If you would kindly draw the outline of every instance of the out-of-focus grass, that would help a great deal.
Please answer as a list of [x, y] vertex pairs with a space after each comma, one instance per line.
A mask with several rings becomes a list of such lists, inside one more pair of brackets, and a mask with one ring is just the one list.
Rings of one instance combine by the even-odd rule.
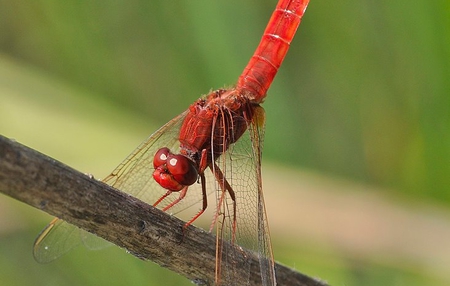
[[399, 260], [395, 261], [368, 256], [356, 256], [343, 252], [339, 249], [334, 248], [312, 242], [288, 240], [289, 241], [275, 242], [277, 258], [285, 264], [311, 276], [325, 280], [331, 285], [371, 285], [375, 286], [382, 285], [440, 285], [445, 286], [448, 282], [446, 280], [434, 275], [434, 273], [429, 273], [416, 264], [406, 260]]
[[[276, 1], [211, 1], [117, 1], [113, 3], [68, 1], [0, 1], [0, 132], [78, 169], [102, 178], [157, 127], [181, 112], [200, 95], [211, 89], [233, 84], [253, 52]], [[450, 8], [447, 1], [415, 2], [401, 0], [393, 2], [350, 1], [344, 2], [312, 1], [297, 36], [264, 104], [267, 114], [267, 121], [264, 159], [281, 162], [294, 170], [299, 167], [321, 173], [350, 179], [382, 188], [360, 188], [359, 193], [388, 196], [400, 205], [412, 205], [408, 212], [413, 217], [415, 204], [422, 200], [447, 206], [450, 196], [450, 148], [449, 45]], [[95, 277], [109, 285], [121, 285], [120, 276], [135, 283], [162, 284], [155, 278], [161, 270], [122, 254], [117, 249], [76, 259], [66, 258], [60, 263], [44, 266], [33, 264], [30, 252], [33, 235], [47, 221], [25, 206], [19, 207], [8, 199], [2, 204], [0, 220], [20, 225], [19, 230], [0, 223], [1, 278], [13, 285], [93, 284]], [[334, 285], [443, 285], [430, 272], [431, 267], [413, 259], [373, 258], [372, 254], [356, 255], [347, 247], [320, 244], [297, 248], [304, 242], [280, 239], [274, 232], [276, 258], [293, 266], [306, 273], [327, 279]], [[287, 200], [301, 200], [316, 189], [311, 185], [302, 186], [302, 197], [294, 195], [300, 191], [286, 178]], [[281, 178], [281, 174], [269, 172], [264, 178], [271, 194], [279, 189], [270, 184], [270, 175]], [[350, 210], [354, 202], [349, 195], [338, 203], [341, 208]], [[283, 205], [269, 208], [269, 219], [284, 212]], [[346, 229], [348, 242], [361, 229]], [[336, 222], [321, 221], [323, 228], [333, 229]], [[309, 217], [299, 209], [296, 214], [319, 223], [317, 217]], [[334, 180], [328, 189], [341, 189], [343, 185]], [[411, 231], [411, 238], [401, 236], [406, 245], [417, 236]], [[292, 228], [298, 231], [297, 216], [292, 216]], [[106, 269], [101, 260], [117, 265]], [[365, 216], [355, 213], [345, 221]], [[325, 242], [330, 236], [325, 232], [320, 234]], [[444, 212], [442, 219], [444, 226], [449, 216]], [[382, 233], [385, 220], [376, 229]], [[29, 280], [22, 274], [24, 270], [31, 275]], [[354, 209], [366, 214], [363, 207]], [[307, 183], [310, 178], [299, 178]]]
[[[401, 205], [391, 206], [372, 188], [343, 181], [329, 179], [288, 167], [266, 164], [263, 169], [266, 199], [276, 259], [304, 273], [324, 279], [334, 285], [423, 285], [431, 281], [436, 285], [446, 285], [450, 278], [443, 273], [442, 268], [432, 271], [432, 260], [447, 262], [444, 250], [440, 255], [426, 250], [434, 243], [440, 242], [431, 236], [429, 240], [420, 233], [433, 231], [435, 235], [446, 236], [450, 230], [450, 215], [446, 212], [435, 214], [410, 208], [405, 212]], [[130, 115], [119, 107], [97, 102], [95, 97], [75, 96], [81, 91], [3, 57], [0, 72], [4, 80], [0, 90], [0, 100], [4, 103], [0, 128], [2, 134], [11, 137], [76, 168], [101, 178], [110, 171], [155, 128], [138, 116]], [[7, 285], [92, 285], [121, 285], [125, 283], [159, 285], [188, 285], [188, 281], [151, 263], [138, 260], [115, 247], [96, 252], [78, 248], [51, 264], [39, 265], [32, 259], [31, 248], [34, 238], [51, 218], [47, 215], [7, 198], [0, 198], [0, 276]], [[414, 239], [401, 234], [405, 230], [414, 234]], [[41, 94], [40, 100], [36, 100], [34, 94]], [[22, 84], [8, 84], [16, 80]], [[432, 230], [437, 227], [444, 231]], [[450, 244], [441, 244], [445, 248]]]
[[[450, 68], [449, 42], [450, 10], [446, 1], [417, 2], [401, 1], [351, 1], [343, 2], [312, 1], [290, 50], [266, 100], [267, 122], [265, 157], [291, 164], [392, 188], [398, 194], [449, 201], [450, 169], [450, 137], [447, 131], [450, 124], [449, 72]], [[72, 83], [89, 92], [85, 94], [139, 113], [162, 124], [181, 112], [196, 98], [210, 89], [233, 84], [254, 50], [276, 1], [259, 1], [257, 6], [253, 1], [116, 1], [112, 3], [40, 0], [30, 5], [25, 1], [0, 1], [0, 51]]]
[[[106, 167], [119, 163], [122, 158], [132, 151], [127, 146], [139, 144], [148, 134], [150, 130], [154, 130], [156, 125], [120, 108], [100, 99], [85, 90], [77, 90], [66, 83], [56, 80], [52, 80], [42, 72], [26, 65], [21, 65], [4, 55], [0, 55], [0, 76], [1, 80], [0, 89], [0, 130], [3, 135], [11, 137], [59, 160], [74, 160], [75, 167], [83, 169], [89, 167], [85, 172], [94, 172]], [[88, 157], [101, 158], [97, 165], [87, 164], [75, 159], [82, 153]], [[111, 157], [112, 150], [116, 153], [117, 157]]]

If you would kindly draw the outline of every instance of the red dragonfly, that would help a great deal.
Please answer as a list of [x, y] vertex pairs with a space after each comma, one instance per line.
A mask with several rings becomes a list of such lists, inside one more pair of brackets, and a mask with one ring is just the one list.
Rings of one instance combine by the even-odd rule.
[[[207, 209], [209, 194], [215, 194], [216, 206], [210, 231], [215, 228], [217, 237], [216, 254], [216, 285], [233, 277], [233, 263], [225, 259], [227, 250], [223, 241], [254, 251], [260, 258], [262, 285], [275, 285], [276, 281], [273, 256], [261, 183], [261, 155], [265, 117], [263, 108], [260, 106], [285, 56], [307, 6], [309, 0], [280, 0], [273, 13], [259, 45], [240, 77], [235, 88], [216, 90], [197, 100], [184, 112], [167, 123], [148, 138], [108, 176], [102, 181], [114, 187], [162, 209], [180, 215], [187, 212], [189, 220], [185, 223], [185, 228], [194, 222]], [[35, 258], [40, 262], [48, 262], [58, 257], [80, 242], [80, 235], [85, 244], [89, 244], [88, 234], [59, 219], [54, 219], [36, 240], [34, 248]], [[202, 205], [199, 211], [189, 212], [191, 206], [196, 205], [201, 201]]]

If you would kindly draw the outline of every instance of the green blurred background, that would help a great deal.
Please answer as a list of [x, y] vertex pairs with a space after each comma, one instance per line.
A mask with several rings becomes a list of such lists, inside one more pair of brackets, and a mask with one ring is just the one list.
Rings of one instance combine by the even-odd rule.
[[[263, 166], [263, 180], [276, 260], [309, 275], [323, 279], [334, 285], [450, 285], [450, 122], [450, 4], [449, 0], [423, 1], [334, 1], [312, 0], [296, 37], [264, 104], [267, 119]], [[105, 176], [143, 140], [161, 125], [186, 109], [196, 99], [210, 90], [234, 84], [258, 44], [276, 0], [170, 1], [82, 1], [68, 0], [12, 1], [0, 0], [0, 133], [98, 178]], [[190, 285], [188, 281], [150, 262], [143, 262], [115, 247], [90, 253], [82, 247], [49, 265], [40, 265], [33, 261], [31, 249], [34, 238], [50, 219], [49, 215], [0, 195], [0, 280], [2, 285]]]

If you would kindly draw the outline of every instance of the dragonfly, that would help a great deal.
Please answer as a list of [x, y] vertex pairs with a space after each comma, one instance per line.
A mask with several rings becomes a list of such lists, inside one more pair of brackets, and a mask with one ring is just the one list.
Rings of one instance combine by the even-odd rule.
[[[221, 285], [221, 281], [230, 281], [235, 270], [232, 262], [227, 255], [229, 245], [249, 249], [259, 256], [262, 285], [276, 285], [275, 265], [270, 239], [268, 223], [262, 188], [261, 171], [261, 159], [264, 135], [265, 113], [261, 105], [274, 78], [283, 61], [310, 0], [279, 0], [255, 52], [234, 87], [215, 90], [197, 100], [185, 111], [161, 127], [132, 152], [103, 182], [161, 209], [186, 219], [184, 230], [198, 219], [206, 210], [212, 198], [215, 203], [210, 231], [215, 230], [217, 241], [216, 250], [215, 285]], [[50, 262], [82, 242], [90, 248], [100, 248], [90, 234], [56, 217], [41, 233], [35, 241], [34, 256], [38, 262]], [[240, 285], [246, 284], [240, 280]]]

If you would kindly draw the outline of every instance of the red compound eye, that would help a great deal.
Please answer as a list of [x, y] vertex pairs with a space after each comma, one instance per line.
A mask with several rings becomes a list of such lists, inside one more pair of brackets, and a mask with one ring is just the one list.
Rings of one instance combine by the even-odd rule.
[[197, 181], [198, 175], [197, 169], [192, 161], [186, 157], [182, 155], [177, 155], [169, 154], [166, 161], [168, 170], [175, 180], [181, 184], [186, 186], [191, 185]]
[[155, 169], [162, 165], [166, 163], [168, 155], [170, 154], [170, 150], [166, 147], [159, 149], [156, 153], [153, 160], [153, 165]]

